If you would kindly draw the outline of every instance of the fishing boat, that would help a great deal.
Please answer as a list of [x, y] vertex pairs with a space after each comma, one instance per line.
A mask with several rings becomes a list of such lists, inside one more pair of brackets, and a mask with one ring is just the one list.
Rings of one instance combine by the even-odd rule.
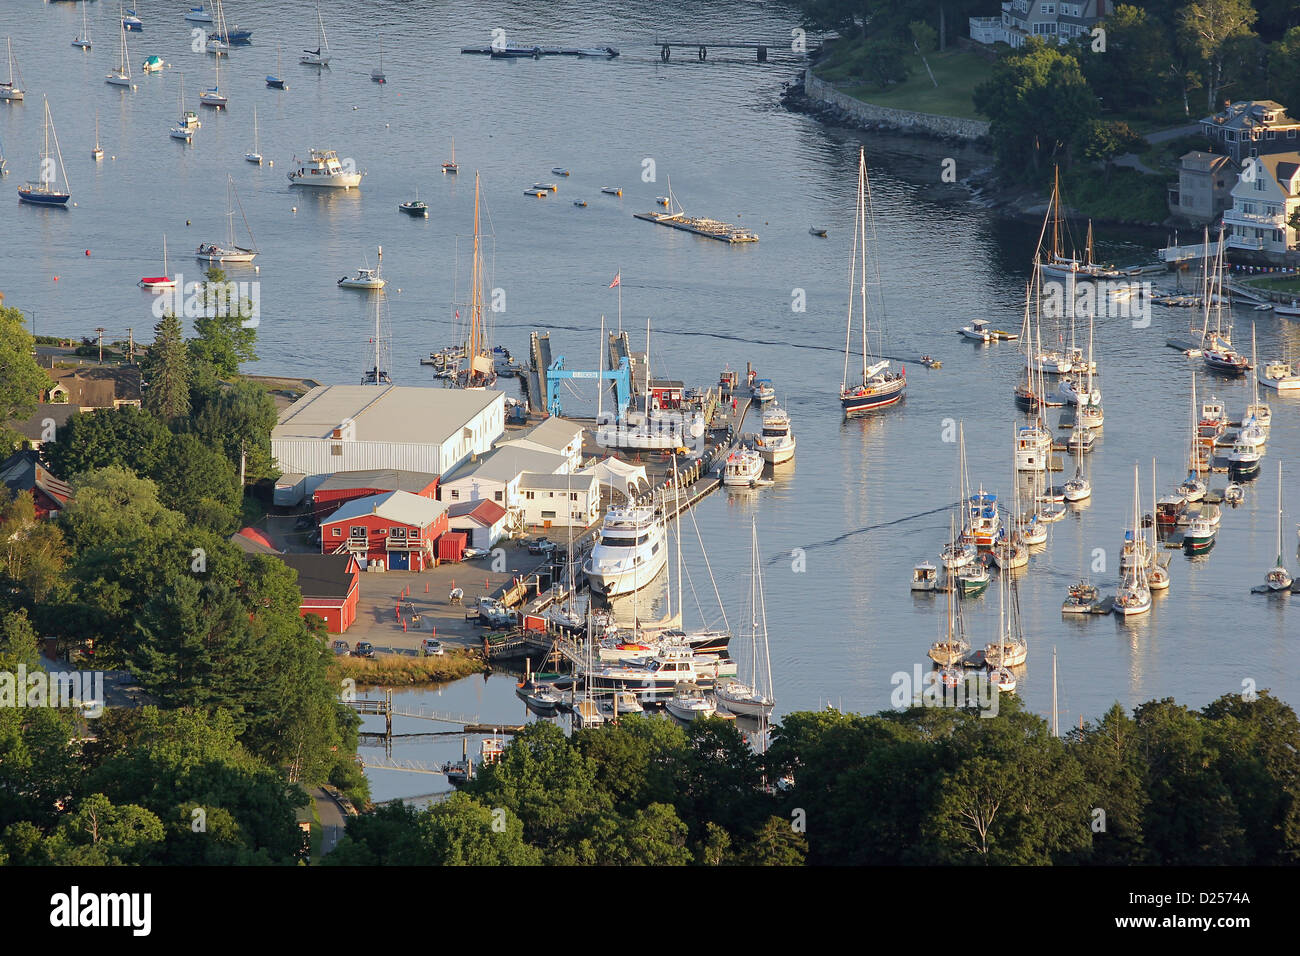
[[330, 60], [330, 54], [319, 5], [317, 3], [316, 10], [318, 25], [318, 46], [314, 49], [304, 49], [300, 57], [300, 64], [319, 67], [328, 67]]
[[783, 464], [793, 459], [795, 453], [796, 441], [793, 435], [788, 414], [777, 405], [773, 405], [764, 411], [762, 422], [762, 431], [756, 441], [760, 453], [765, 461], [774, 465]]
[[639, 591], [659, 574], [667, 564], [666, 529], [663, 513], [648, 505], [636, 505], [630, 503], [624, 506], [610, 507], [598, 537], [583, 567], [592, 592], [607, 599]]
[[[233, 183], [233, 178], [228, 175], [227, 204], [228, 236], [226, 244], [205, 243], [198, 246], [195, 255], [197, 259], [211, 263], [250, 263], [258, 253], [253, 236]], [[233, 222], [236, 206], [243, 221], [245, 231], [248, 235], [249, 246], [236, 245]]]
[[163, 239], [163, 271], [161, 275], [141, 278], [138, 283], [139, 287], [154, 291], [163, 291], [176, 288], [177, 283], [175, 279], [169, 276], [168, 272], [166, 238], [164, 234]]
[[246, 161], [260, 166], [263, 162], [263, 157], [260, 151], [260, 146], [258, 136], [258, 131], [257, 110], [254, 106], [253, 117], [254, 145], [251, 151], [246, 153], [244, 157]]
[[287, 175], [292, 185], [325, 188], [341, 188], [346, 190], [359, 186], [364, 173], [355, 171], [350, 164], [346, 166], [341, 162], [335, 150], [312, 148], [309, 152], [309, 160], [302, 162], [295, 156], [293, 162], [297, 168]]
[[454, 174], [458, 173], [458, 165], [455, 160], [454, 145], [454, 137], [451, 138], [451, 160], [441, 163], [441, 169], [444, 174]]
[[1062, 607], [1062, 614], [1086, 614], [1091, 613], [1094, 606], [1099, 602], [1100, 592], [1098, 588], [1085, 580], [1070, 586], [1065, 602]]
[[191, 7], [184, 15], [184, 19], [191, 22], [205, 23], [209, 23], [213, 22], [213, 14], [207, 10], [204, 4]]
[[673, 695], [665, 701], [665, 709], [675, 717], [688, 722], [699, 718], [711, 716], [717, 711], [715, 705], [700, 689], [697, 685], [690, 683], [682, 683], [675, 689]]
[[386, 84], [386, 75], [383, 68], [382, 49], [382, 37], [379, 37], [379, 44], [378, 66], [371, 71], [370, 76], [372, 81], [381, 84]]
[[750, 616], [752, 620], [748, 676], [745, 682], [735, 679], [718, 681], [714, 690], [716, 701], [726, 710], [737, 715], [766, 719], [771, 716], [775, 706], [770, 665], [770, 657], [760, 556], [755, 519], [751, 517], [751, 535], [752, 543]]
[[429, 218], [429, 210], [427, 204], [418, 199], [418, 189], [416, 198], [399, 204], [398, 209], [409, 216], [416, 217]]
[[281, 62], [281, 44], [277, 40], [277, 65], [275, 74], [270, 74], [265, 77], [266, 87], [279, 90], [285, 90], [288, 88], [286, 82], [282, 77]]
[[[1152, 599], [1147, 580], [1147, 564], [1145, 560], [1132, 560], [1124, 570], [1122, 582], [1114, 601], [1114, 611], [1124, 617], [1136, 616], [1149, 612], [1152, 606]], [[1140, 529], [1141, 519], [1139, 501], [1138, 467], [1134, 467], [1133, 529]]]
[[[889, 360], [870, 361], [867, 306], [867, 243], [875, 241], [876, 235], [864, 149], [860, 147], [859, 153], [856, 213], [854, 223], [854, 254], [851, 258], [849, 299], [844, 368], [839, 398], [845, 418], [865, 414], [896, 404], [904, 397], [906, 388], [905, 368], [895, 372], [891, 370]], [[855, 280], [860, 304], [862, 358], [861, 381], [850, 384], [849, 377], [850, 342], [854, 325], [853, 304]], [[877, 353], [883, 344], [883, 306], [881, 320], [877, 325]], [[877, 288], [880, 278], [877, 258], [873, 253], [872, 262]]]
[[1229, 474], [1237, 481], [1257, 477], [1260, 471], [1261, 453], [1258, 447], [1237, 442], [1228, 456], [1228, 466]]
[[725, 486], [752, 486], [756, 480], [761, 477], [764, 465], [763, 457], [757, 452], [746, 448], [740, 448], [730, 454], [725, 463], [722, 480]]
[[1244, 486], [1234, 481], [1228, 484], [1225, 488], [1223, 498], [1224, 502], [1229, 504], [1235, 507], [1244, 501], [1245, 493]]
[[88, 50], [92, 49], [92, 42], [89, 29], [85, 3], [85, 0], [81, 1], [83, 25], [80, 32], [72, 42], [73, 46], [84, 50]]
[[1183, 543], [1189, 554], [1198, 554], [1205, 553], [1213, 548], [1218, 529], [1217, 524], [1211, 517], [1203, 512], [1192, 519], [1184, 534]]
[[380, 273], [382, 265], [382, 246], [378, 246], [378, 263], [375, 269], [364, 267], [358, 269], [356, 275], [341, 277], [336, 283], [340, 288], [376, 291], [383, 289], [386, 284]]
[[983, 343], [989, 343], [994, 340], [994, 336], [987, 320], [981, 319], [973, 319], [969, 325], [963, 327], [958, 331], [966, 338]]
[[1293, 580], [1285, 564], [1282, 545], [1282, 524], [1283, 518], [1282, 495], [1282, 464], [1279, 460], [1278, 467], [1278, 487], [1277, 532], [1276, 537], [1277, 557], [1275, 566], [1266, 573], [1266, 585], [1271, 591], [1278, 592], [1290, 590]]
[[12, 38], [6, 38], [9, 72], [9, 79], [0, 83], [0, 100], [17, 101], [22, 101], [25, 94], [22, 83], [21, 74], [17, 67], [15, 57], [12, 50]]
[[127, 34], [128, 29], [123, 20], [123, 26], [120, 32], [120, 55], [118, 67], [106, 76], [106, 83], [123, 88], [132, 89]]
[[93, 161], [101, 161], [104, 155], [104, 151], [101, 144], [99, 132], [99, 117], [97, 111], [96, 118], [96, 133], [95, 142], [90, 154]]
[[[58, 142], [47, 99], [43, 97], [44, 112], [43, 127], [43, 145], [38, 166], [38, 178], [25, 183], [17, 189], [20, 202], [36, 205], [65, 207], [70, 198], [70, 192]], [[59, 180], [53, 176], [54, 165], [52, 159], [57, 156], [59, 174], [62, 178], [63, 188], [58, 187]], [[50, 153], [49, 145], [52, 137], [54, 141], [54, 155]]]
[[976, 560], [957, 569], [953, 575], [957, 592], [962, 597], [972, 597], [977, 596], [986, 590], [991, 580], [988, 568], [982, 560]]
[[911, 590], [917, 592], [935, 592], [938, 588], [938, 569], [931, 561], [921, 561], [914, 566], [912, 575]]
[[199, 96], [200, 105], [216, 109], [221, 109], [227, 107], [228, 99], [220, 90], [220, 58], [214, 62], [215, 72], [214, 85], [210, 88], [201, 90]]
[[1283, 392], [1300, 390], [1300, 362], [1280, 361], [1272, 361], [1264, 364], [1257, 369], [1257, 381], [1267, 387]]

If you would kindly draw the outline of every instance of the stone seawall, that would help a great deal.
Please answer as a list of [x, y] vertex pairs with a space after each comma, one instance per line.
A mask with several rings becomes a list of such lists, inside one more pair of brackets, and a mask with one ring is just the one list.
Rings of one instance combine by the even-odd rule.
[[989, 123], [984, 121], [902, 110], [878, 106], [860, 101], [836, 89], [831, 85], [815, 77], [810, 66], [804, 71], [803, 92], [808, 99], [835, 109], [861, 124], [895, 129], [905, 132], [915, 132], [933, 136], [973, 141], [985, 139], [989, 136]]

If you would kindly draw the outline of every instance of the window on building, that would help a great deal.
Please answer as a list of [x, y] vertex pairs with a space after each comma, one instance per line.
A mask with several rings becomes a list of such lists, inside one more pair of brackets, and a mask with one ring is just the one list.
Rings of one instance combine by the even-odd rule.
[[526, 491], [525, 494], [526, 500], [534, 500], [536, 494], [532, 491]]
[[504, 491], [496, 491], [494, 494], [494, 500], [497, 502], [501, 502], [503, 499]]
[[337, 538], [342, 536], [342, 529], [336, 526], [332, 530], [332, 536]]
[[581, 521], [583, 518], [583, 513], [580, 511], [571, 511], [571, 518], [577, 520]]
[[1276, 139], [1276, 131], [1272, 129], [1268, 129], [1266, 135], [1266, 139], [1271, 141]]
[[1046, 16], [1055, 16], [1055, 3], [1050, 3], [1048, 4], [1043, 4], [1041, 8], [1042, 14]]
[[341, 456], [343, 452], [342, 450], [342, 446], [337, 444], [331, 446], [331, 456]]
[[552, 520], [556, 518], [556, 512], [552, 510], [551, 511], [543, 510], [541, 512], [541, 516], [544, 520], [546, 519], [550, 519]]
[[450, 494], [451, 500], [459, 500], [460, 496], [458, 489], [451, 489]]
[[1291, 128], [1287, 130], [1287, 139], [1297, 139], [1297, 128]]
[[389, 530], [389, 538], [396, 540], [405, 540], [407, 536], [407, 529], [395, 527]]
[[1252, 157], [1257, 157], [1259, 154], [1257, 147], [1251, 147], [1249, 154]]
[[366, 526], [350, 526], [349, 531], [349, 537], [363, 539], [369, 538]]
[[574, 492], [570, 492], [570, 500], [574, 501], [578, 501], [578, 493]]

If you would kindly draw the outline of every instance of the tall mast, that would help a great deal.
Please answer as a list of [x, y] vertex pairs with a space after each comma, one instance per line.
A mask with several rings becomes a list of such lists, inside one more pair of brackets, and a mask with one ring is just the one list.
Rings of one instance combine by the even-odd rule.
[[866, 178], [865, 151], [860, 146], [858, 194], [858, 225], [862, 238], [859, 249], [861, 274], [860, 279], [860, 302], [862, 325], [862, 368], [863, 384], [866, 384], [868, 361], [866, 278], [866, 234], [865, 189]]
[[467, 353], [468, 364], [466, 384], [470, 384], [474, 375], [474, 362], [479, 353], [480, 340], [481, 280], [482, 282], [479, 224], [480, 191], [479, 186], [479, 174], [476, 170], [475, 183], [474, 224], [473, 243], [471, 305], [470, 311], [471, 327]]
[[604, 361], [604, 355], [606, 346], [605, 331], [605, 318], [602, 313], [601, 320], [601, 327], [598, 353], [599, 368], [598, 377], [598, 398], [597, 419], [598, 423], [602, 415], [604, 383], [603, 377]]
[[1057, 681], [1057, 651], [1055, 645], [1053, 649], [1052, 668], [1052, 735], [1059, 738], [1058, 704]]
[[673, 461], [673, 479], [675, 498], [676, 537], [677, 589], [677, 613], [684, 623], [684, 609], [682, 593], [682, 564], [681, 539], [682, 529], [680, 517], [681, 510], [679, 482], [677, 464], [677, 456], [674, 452]]
[[1282, 506], [1282, 463], [1279, 459], [1278, 466], [1278, 473], [1279, 477], [1278, 486], [1278, 509], [1277, 532], [1277, 567], [1284, 567], [1282, 552], [1282, 519], [1283, 515]]
[[1051, 203], [1053, 214], [1052, 253], [1054, 259], [1060, 259], [1060, 205], [1059, 182], [1059, 164], [1054, 169], [1054, 185]]

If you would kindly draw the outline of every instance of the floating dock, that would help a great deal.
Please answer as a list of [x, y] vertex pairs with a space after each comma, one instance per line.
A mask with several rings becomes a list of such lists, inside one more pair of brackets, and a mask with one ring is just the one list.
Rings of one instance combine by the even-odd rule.
[[619, 51], [612, 47], [572, 48], [529, 46], [489, 46], [474, 46], [461, 48], [461, 54], [473, 54], [486, 55], [498, 58], [539, 58], [545, 56], [580, 56], [613, 58], [619, 56]]
[[758, 235], [742, 227], [708, 218], [689, 217], [681, 213], [648, 213], [634, 213], [635, 218], [728, 243], [745, 243], [758, 241]]

